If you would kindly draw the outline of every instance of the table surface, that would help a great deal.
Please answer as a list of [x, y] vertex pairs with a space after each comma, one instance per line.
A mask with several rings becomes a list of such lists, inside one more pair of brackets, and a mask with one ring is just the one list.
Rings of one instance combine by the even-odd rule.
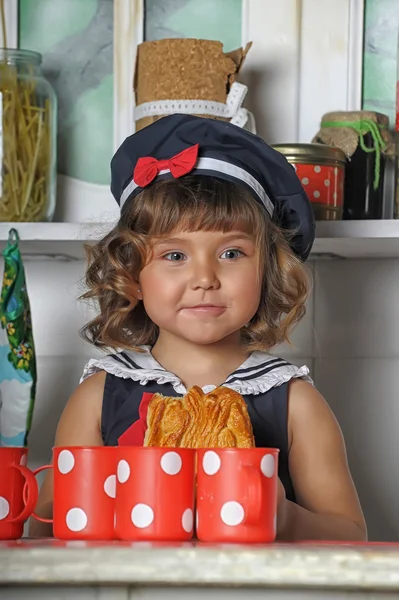
[[342, 589], [399, 591], [399, 544], [377, 543], [361, 544], [339, 543], [311, 543], [256, 545], [208, 545], [197, 542], [185, 543], [111, 542], [62, 541], [51, 539], [24, 539], [10, 542], [0, 542], [0, 585], [27, 584], [100, 584], [113, 585], [140, 584], [165, 585], [234, 586], [271, 588]]

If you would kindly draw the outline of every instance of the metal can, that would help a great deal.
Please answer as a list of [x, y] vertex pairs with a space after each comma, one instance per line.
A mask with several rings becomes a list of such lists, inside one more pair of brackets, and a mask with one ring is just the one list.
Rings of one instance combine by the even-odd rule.
[[337, 148], [320, 144], [301, 144], [277, 144], [272, 147], [283, 154], [293, 166], [302, 185], [313, 207], [315, 220], [342, 220], [344, 197], [344, 188], [346, 157], [343, 151]]

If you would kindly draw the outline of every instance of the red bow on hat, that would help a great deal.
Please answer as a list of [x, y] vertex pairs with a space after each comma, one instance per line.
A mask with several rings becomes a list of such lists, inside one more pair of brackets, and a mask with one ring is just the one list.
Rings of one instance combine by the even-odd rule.
[[169, 159], [161, 160], [151, 157], [143, 157], [138, 160], [134, 170], [133, 179], [136, 184], [140, 187], [145, 187], [151, 183], [162, 170], [169, 170], [174, 178], [178, 178], [190, 172], [194, 167], [197, 162], [199, 143], [186, 149]]

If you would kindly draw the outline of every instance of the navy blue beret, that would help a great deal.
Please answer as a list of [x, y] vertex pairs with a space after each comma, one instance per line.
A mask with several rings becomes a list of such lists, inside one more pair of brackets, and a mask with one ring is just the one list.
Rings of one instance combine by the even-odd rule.
[[293, 232], [291, 247], [303, 261], [308, 257], [315, 237], [315, 225], [312, 207], [293, 168], [282, 154], [270, 147], [258, 136], [228, 122], [188, 115], [175, 114], [162, 118], [127, 138], [116, 152], [111, 162], [111, 191], [121, 208], [151, 182], [160, 179], [184, 176], [184, 174], [213, 176], [245, 186], [264, 209], [271, 219], [284, 229]]

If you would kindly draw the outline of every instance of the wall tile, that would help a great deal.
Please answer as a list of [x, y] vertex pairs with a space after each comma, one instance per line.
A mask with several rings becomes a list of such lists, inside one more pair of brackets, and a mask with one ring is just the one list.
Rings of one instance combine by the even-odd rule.
[[[313, 346], [314, 342], [314, 328], [313, 324], [314, 320], [314, 292], [313, 290], [306, 304], [306, 313], [304, 317], [295, 328], [291, 335], [291, 345], [286, 343], [276, 346], [273, 350], [273, 354], [277, 356], [283, 356], [284, 358], [291, 359], [296, 356], [298, 357], [305, 356], [313, 356], [314, 350]], [[312, 278], [314, 278], [314, 261], [308, 263], [308, 267]]]
[[79, 338], [79, 331], [85, 322], [90, 319], [93, 313], [88, 304], [78, 302], [77, 297], [84, 292], [83, 278], [85, 265], [84, 261], [69, 262], [49, 261], [31, 261], [27, 260], [25, 264], [27, 283], [31, 306], [36, 349], [37, 355], [53, 356], [80, 354], [91, 355], [92, 351], [91, 346]]
[[48, 462], [51, 457], [51, 451], [54, 441], [55, 431], [62, 412], [71, 394], [78, 385], [87, 357], [66, 355], [64, 356], [38, 356], [38, 382], [32, 426], [28, 442], [30, 456], [29, 463], [34, 467]]
[[397, 509], [399, 493], [398, 461], [399, 451], [399, 422], [398, 383], [399, 359], [344, 359], [316, 360], [315, 365], [315, 376], [317, 387], [326, 398], [340, 423], [346, 442], [349, 462], [365, 515], [371, 540], [399, 541], [399, 525], [397, 517]]
[[368, 357], [399, 357], [399, 320], [398, 316], [399, 296], [399, 259], [386, 259], [384, 260], [357, 260], [317, 261], [315, 278], [315, 339], [314, 356], [319, 358]]

